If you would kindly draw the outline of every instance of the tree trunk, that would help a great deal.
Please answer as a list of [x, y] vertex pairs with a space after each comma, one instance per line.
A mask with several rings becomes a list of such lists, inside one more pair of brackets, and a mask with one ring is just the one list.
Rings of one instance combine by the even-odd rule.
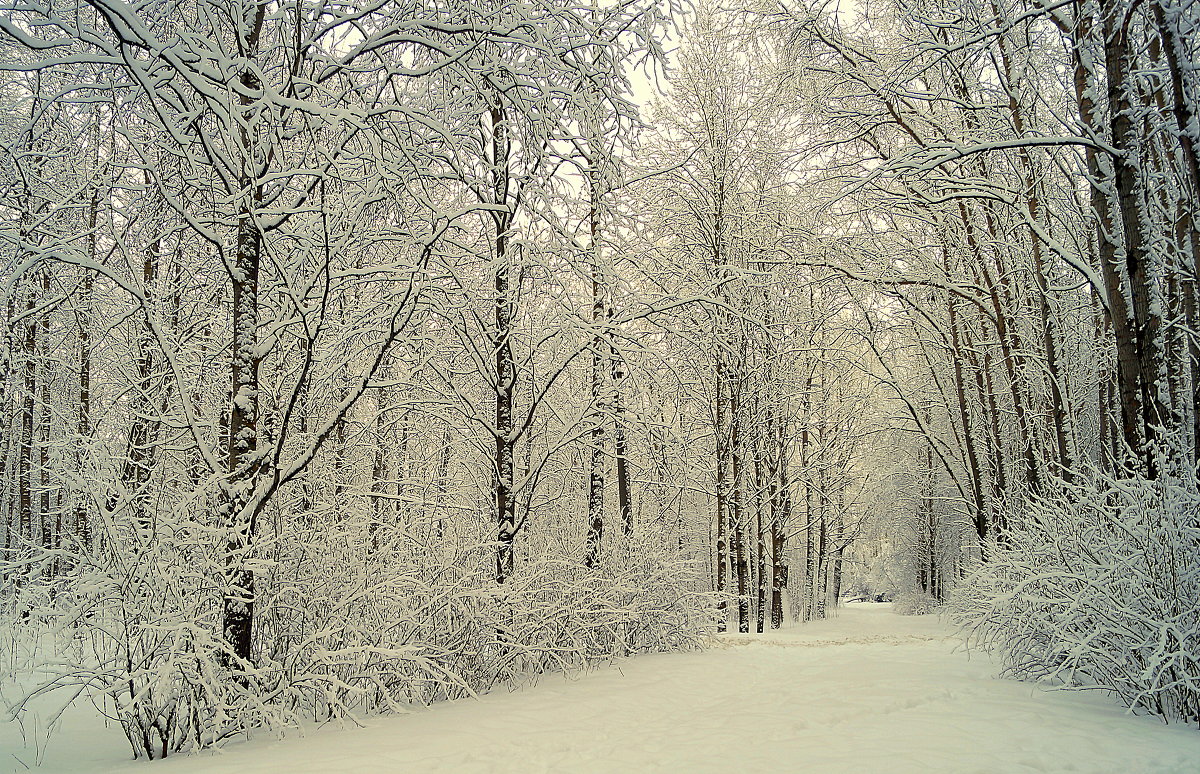
[[18, 518], [17, 541], [33, 539], [33, 494], [34, 486], [33, 453], [35, 417], [36, 370], [35, 351], [35, 336], [36, 326], [32, 316], [35, 305], [35, 294], [30, 284], [26, 283], [25, 319], [21, 322], [24, 328], [23, 354], [23, 383], [20, 395], [20, 426], [17, 479], [18, 495]]
[[[76, 308], [76, 317], [79, 373], [77, 431], [79, 438], [75, 459], [78, 469], [82, 472], [84, 465], [84, 449], [91, 437], [91, 331], [94, 276], [91, 269], [86, 268], [81, 271], [80, 299]], [[86, 491], [79, 491], [76, 505], [74, 532], [81, 547], [86, 553], [91, 547], [91, 532]], [[97, 214], [99, 207], [99, 189], [94, 189], [90, 198], [87, 217], [87, 249], [89, 259], [95, 262], [97, 258]]]
[[[725, 592], [730, 563], [728, 544], [730, 533], [736, 526], [730, 517], [729, 444], [729, 437], [727, 396], [728, 386], [723, 355], [718, 352], [715, 362], [715, 392], [714, 413], [716, 449], [716, 489], [715, 496], [716, 518], [716, 590], [719, 596]], [[722, 598], [718, 603], [718, 631], [725, 631], [727, 624], [727, 602]]]
[[625, 362], [614, 347], [611, 351], [613, 370], [612, 376], [613, 382], [612, 386], [614, 434], [614, 451], [617, 485], [618, 507], [624, 536], [627, 540], [632, 537], [634, 524], [628, 467], [627, 446], [622, 389], [625, 378]]
[[[57, 547], [57, 536], [54, 529], [55, 521], [51, 513], [51, 494], [52, 486], [50, 466], [51, 427], [50, 386], [52, 379], [52, 359], [50, 341], [49, 310], [43, 312], [39, 321], [35, 345], [40, 351], [37, 358], [40, 372], [39, 397], [37, 401], [38, 426], [37, 433], [38, 461], [40, 546], [47, 551]], [[51, 281], [48, 268], [44, 267], [40, 273], [42, 298], [49, 298]], [[56, 563], [52, 562], [48, 569], [49, 575], [54, 573]]]
[[[243, 662], [250, 662], [255, 597], [254, 574], [248, 563], [255, 536], [257, 515], [255, 491], [263, 467], [258, 445], [259, 363], [256, 353], [258, 341], [258, 295], [262, 236], [249, 211], [243, 211], [239, 217], [233, 282], [232, 319], [231, 395], [227, 444], [227, 478], [224, 514], [227, 531], [225, 591], [223, 601], [223, 633], [234, 657]], [[253, 179], [245, 178], [242, 190], [254, 190], [256, 199], [261, 198], [261, 189]]]
[[789, 522], [791, 506], [790, 485], [787, 465], [788, 453], [785, 442], [786, 433], [781, 420], [773, 440], [778, 456], [777, 470], [779, 499], [771, 523], [771, 551], [772, 571], [771, 628], [776, 629], [781, 627], [783, 619], [783, 590], [787, 582], [787, 567], [785, 554], [785, 530]]
[[[265, 467], [259, 444], [259, 287], [263, 235], [255, 219], [263, 200], [264, 189], [259, 177], [262, 160], [257, 157], [257, 144], [252, 136], [254, 94], [262, 88], [253, 68], [240, 74], [241, 90], [238, 132], [242, 155], [238, 190], [244, 192], [239, 206], [232, 276], [230, 395], [226, 449], [226, 477], [222, 517], [227, 531], [222, 619], [224, 639], [230, 650], [225, 665], [238, 670], [251, 661], [255, 597], [255, 577], [249, 563], [254, 545], [259, 504], [257, 489]], [[266, 11], [266, 4], [257, 5], [242, 46], [251, 62], [257, 53], [259, 37]]]
[[496, 267], [494, 278], [494, 325], [491, 342], [494, 351], [495, 385], [495, 438], [493, 491], [495, 516], [497, 520], [497, 541], [496, 580], [502, 584], [515, 571], [514, 548], [516, 530], [515, 467], [515, 447], [514, 398], [517, 380], [516, 366], [512, 347], [514, 304], [508, 246], [511, 213], [504, 208], [508, 206], [510, 178], [509, 167], [510, 147], [505, 110], [498, 97], [489, 111], [491, 136], [492, 188], [495, 203], [502, 206], [492, 216], [495, 231], [494, 248]]
[[[1152, 258], [1142, 227], [1145, 214], [1142, 200], [1142, 185], [1138, 173], [1138, 141], [1134, 135], [1130, 52], [1128, 46], [1128, 21], [1124, 15], [1125, 4], [1119, 0], [1102, 0], [1101, 8], [1110, 121], [1110, 140], [1116, 152], [1112, 157], [1114, 170], [1113, 181], [1120, 212], [1120, 228], [1123, 236], [1125, 279], [1129, 283], [1135, 352], [1118, 351], [1119, 368], [1126, 372], [1123, 382], [1136, 381], [1141, 423], [1141, 441], [1134, 449], [1147, 476], [1155, 480], [1161, 471], [1158, 459], [1160, 440], [1169, 416], [1166, 405], [1162, 402], [1164, 374], [1161, 346], [1162, 323], [1160, 312], [1155, 311]], [[1132, 408], [1133, 395], [1122, 391], [1123, 418]], [[1136, 362], [1128, 362], [1132, 353]], [[1131, 380], [1131, 369], [1137, 376]]]
[[[963, 371], [965, 357], [959, 330], [960, 326], [957, 318], [955, 298], [949, 298], [948, 303], [948, 323], [950, 328], [955, 392], [964, 448], [967, 458], [973, 502], [974, 516], [973, 520], [979, 541], [986, 540], [989, 530], [988, 515], [984, 504], [982, 474], [970, 419], [970, 413], [966, 393], [966, 382]], [[946, 264], [947, 276], [951, 275], [947, 251], [943, 251]]]
[[749, 610], [748, 581], [749, 569], [745, 536], [747, 527], [742, 500], [743, 492], [740, 387], [736, 376], [730, 375], [730, 432], [729, 445], [731, 472], [730, 509], [731, 523], [730, 527], [733, 543], [738, 600], [738, 626], [741, 633], [749, 633]]
[[[762, 427], [756, 426], [754, 470], [756, 512], [755, 517], [756, 552], [756, 603], [755, 607], [756, 631], [762, 633], [766, 624], [767, 606], [769, 602], [768, 549], [768, 531], [770, 523], [774, 517], [773, 513], [775, 502], [773, 495], [774, 477], [767, 461], [764, 457], [770, 441], [771, 423], [768, 409], [763, 412], [765, 416], [766, 439]], [[764, 511], [770, 510], [764, 520]]]
[[605, 354], [601, 329], [606, 321], [603, 279], [599, 251], [598, 171], [592, 168], [589, 172], [589, 185], [590, 203], [588, 215], [591, 260], [590, 264], [592, 300], [591, 320], [593, 328], [591, 347], [591, 440], [588, 497], [588, 525], [586, 543], [585, 566], [591, 570], [598, 566], [604, 529], [603, 517], [605, 480], [604, 460], [606, 391], [604, 382], [605, 374]]

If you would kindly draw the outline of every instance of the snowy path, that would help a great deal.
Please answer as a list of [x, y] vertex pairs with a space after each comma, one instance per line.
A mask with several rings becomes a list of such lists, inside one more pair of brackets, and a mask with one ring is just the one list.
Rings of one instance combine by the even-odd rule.
[[[686, 774], [705, 772], [1093, 772], [1200, 773], [1200, 732], [1126, 715], [1101, 695], [1044, 691], [1033, 686], [993, 679], [994, 669], [984, 656], [955, 652], [944, 627], [931, 617], [908, 618], [892, 615], [886, 606], [853, 605], [837, 619], [766, 636], [729, 636], [724, 647], [696, 654], [666, 654], [643, 657], [572, 680], [547, 676], [538, 687], [439, 706], [415, 715], [375, 719], [367, 729], [319, 730], [302, 739], [264, 740], [152, 765], [121, 763], [111, 757], [124, 741], [111, 733], [100, 748], [62, 750], [71, 743], [65, 734], [54, 739], [46, 770], [173, 774], [284, 774], [474, 772], [666, 772]], [[6, 754], [0, 772], [23, 770]], [[0, 750], [12, 736], [0, 736]]]

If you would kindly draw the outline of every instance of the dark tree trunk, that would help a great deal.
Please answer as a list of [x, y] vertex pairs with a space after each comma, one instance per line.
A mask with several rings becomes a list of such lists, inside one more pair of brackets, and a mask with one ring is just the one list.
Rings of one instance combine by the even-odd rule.
[[[49, 315], [47, 311], [42, 314], [38, 324], [37, 347], [39, 351], [37, 358], [40, 372], [39, 397], [37, 401], [38, 426], [37, 433], [38, 460], [40, 545], [44, 550], [57, 548], [56, 520], [52, 513], [52, 486], [50, 464], [51, 426], [50, 386], [52, 379], [52, 362]], [[42, 298], [49, 299], [51, 280], [48, 268], [44, 268], [40, 273]], [[48, 570], [49, 574], [54, 574], [56, 562], [52, 562]]]
[[[1086, 167], [1090, 184], [1090, 201], [1095, 223], [1097, 261], [1104, 284], [1105, 310], [1116, 349], [1116, 396], [1120, 411], [1122, 450], [1117, 443], [1114, 433], [1112, 463], [1125, 466], [1128, 454], [1141, 455], [1144, 443], [1141, 427], [1141, 396], [1138, 384], [1136, 333], [1132, 322], [1128, 296], [1122, 284], [1117, 227], [1113, 213], [1113, 205], [1107, 192], [1112, 176], [1111, 159], [1104, 168], [1096, 150], [1089, 146], [1084, 149]], [[1092, 136], [1103, 140], [1104, 133], [1095, 96], [1103, 90], [1100, 78], [1089, 66], [1084, 57], [1094, 33], [1093, 21], [1088, 13], [1079, 13], [1077, 19], [1077, 44], [1073, 50], [1073, 82], [1081, 123]]]
[[[1168, 409], [1161, 399], [1165, 372], [1161, 342], [1162, 324], [1160, 313], [1155, 310], [1151, 297], [1156, 291], [1151, 282], [1151, 255], [1142, 226], [1144, 212], [1142, 183], [1138, 174], [1138, 144], [1132, 118], [1134, 107], [1131, 99], [1133, 74], [1128, 41], [1128, 20], [1124, 14], [1125, 4], [1116, 0], [1103, 0], [1101, 5], [1111, 142], [1116, 152], [1113, 156], [1113, 182], [1120, 214], [1120, 226], [1123, 237], [1125, 279], [1129, 284], [1135, 352], [1118, 350], [1118, 369], [1124, 371], [1122, 396], [1123, 417], [1132, 413], [1134, 397], [1129, 382], [1137, 383], [1136, 399], [1140, 404], [1141, 436], [1135, 450], [1147, 476], [1154, 480], [1160, 473], [1158, 459], [1160, 440], [1169, 417]], [[1139, 434], [1126, 429], [1126, 435], [1138, 438]], [[1131, 353], [1135, 362], [1129, 362]]]
[[18, 492], [18, 517], [17, 536], [19, 540], [33, 540], [33, 498], [34, 482], [33, 455], [35, 416], [36, 373], [35, 348], [35, 335], [36, 327], [32, 315], [35, 304], [34, 290], [26, 282], [26, 316], [22, 323], [24, 329], [23, 352], [23, 381], [20, 399], [17, 484]]
[[372, 478], [370, 486], [371, 500], [369, 505], [370, 519], [368, 530], [370, 549], [372, 555], [379, 550], [380, 529], [387, 520], [388, 511], [394, 513], [399, 503], [399, 499], [389, 503], [387, 496], [387, 484], [389, 473], [387, 449], [390, 434], [387, 429], [386, 413], [388, 410], [389, 390], [381, 386], [376, 392], [377, 405], [373, 419], [374, 431], [374, 445], [372, 467]]
[[[987, 511], [984, 503], [982, 473], [972, 427], [963, 368], [966, 359], [960, 334], [955, 301], [952, 297], [948, 302], [948, 321], [951, 334], [951, 339], [954, 380], [959, 420], [962, 431], [963, 444], [967, 459], [974, 513], [973, 520], [978, 538], [983, 542], [988, 536], [989, 527]], [[950, 268], [948, 254], [944, 254], [948, 277]]]
[[749, 567], [745, 535], [747, 528], [743, 504], [743, 488], [740, 385], [735, 372], [730, 378], [730, 403], [729, 410], [730, 430], [729, 447], [731, 471], [730, 510], [730, 527], [733, 543], [738, 600], [738, 632], [749, 633], [749, 595], [748, 584]]
[[787, 568], [785, 554], [785, 529], [790, 521], [791, 501], [789, 476], [787, 467], [788, 451], [786, 447], [786, 432], [782, 421], [779, 420], [774, 439], [778, 461], [777, 468], [778, 506], [775, 510], [771, 523], [771, 560], [772, 564], [771, 597], [771, 628], [776, 629], [781, 627], [783, 619], [783, 592], [787, 579]]
[[[1019, 450], [1024, 461], [1024, 477], [1026, 485], [1035, 493], [1041, 490], [1041, 483], [1031, 431], [1028, 409], [1018, 381], [1018, 374], [1022, 364], [1019, 353], [1019, 346], [1008, 326], [1010, 304], [1001, 298], [1001, 289], [993, 279], [978, 241], [976, 229], [965, 207], [960, 202], [959, 211], [966, 232], [967, 242], [991, 306], [991, 316], [996, 332], [1017, 425]], [[989, 215], [987, 219], [987, 231], [996, 240], [994, 225]]]
[[[258, 416], [259, 398], [259, 361], [256, 353], [258, 340], [258, 295], [262, 236], [249, 212], [243, 212], [239, 219], [233, 281], [232, 320], [231, 396], [227, 442], [227, 486], [224, 506], [227, 529], [225, 592], [223, 602], [223, 633], [234, 657], [244, 662], [250, 662], [252, 651], [252, 631], [255, 599], [254, 574], [248, 564], [256, 530], [256, 488], [263, 468], [259, 455]], [[245, 179], [245, 190], [256, 184], [254, 180]], [[261, 189], [256, 189], [256, 198], [261, 195]]]
[[[263, 199], [263, 186], [260, 179], [262, 159], [257, 157], [257, 145], [251, 134], [253, 96], [261, 87], [254, 70], [248, 69], [240, 75], [239, 138], [243, 159], [237, 187], [247, 198], [240, 201], [231, 282], [232, 286], [230, 382], [230, 399], [226, 447], [226, 478], [222, 516], [227, 530], [222, 618], [224, 640], [230, 650], [225, 664], [236, 670], [251, 662], [256, 579], [249, 563], [254, 544], [259, 503], [258, 485], [266, 467], [260, 454], [259, 415], [260, 398], [258, 341], [259, 315], [259, 289], [263, 234], [255, 219]], [[266, 4], [257, 6], [248, 29], [244, 30], [243, 50], [251, 61], [257, 54], [259, 37], [266, 11]]]
[[768, 550], [768, 527], [774, 516], [775, 500], [773, 496], [774, 477], [765, 456], [770, 442], [771, 424], [769, 408], [761, 412], [765, 417], [765, 434], [762, 427], [756, 427], [756, 435], [754, 467], [755, 495], [754, 499], [756, 507], [755, 522], [756, 557], [756, 603], [755, 608], [756, 632], [763, 633], [766, 622], [766, 612], [769, 601]]
[[592, 299], [591, 319], [593, 330], [591, 345], [591, 439], [588, 496], [588, 525], [586, 543], [585, 566], [591, 570], [599, 565], [604, 528], [603, 518], [605, 481], [604, 456], [606, 411], [605, 358], [606, 354], [602, 327], [606, 321], [603, 279], [599, 251], [598, 171], [589, 169], [589, 185], [590, 203], [588, 216], [591, 256], [590, 272]]
[[[76, 311], [79, 374], [77, 428], [79, 439], [76, 456], [77, 467], [82, 471], [84, 463], [84, 447], [91, 437], [91, 324], [94, 278], [92, 271], [85, 268], [81, 273], [80, 297]], [[86, 493], [81, 491], [75, 510], [75, 537], [85, 552], [91, 548], [91, 532]], [[90, 198], [87, 217], [87, 249], [89, 259], [95, 262], [97, 258], [97, 217], [99, 206], [99, 190], [95, 189]]]
[[617, 486], [618, 507], [623, 533], [626, 539], [632, 537], [634, 524], [628, 467], [627, 444], [625, 429], [624, 408], [622, 390], [625, 377], [624, 361], [614, 347], [612, 351], [613, 375], [614, 451]]
[[[730, 517], [729, 456], [728, 452], [729, 438], [726, 397], [728, 387], [722, 355], [718, 354], [715, 365], [715, 389], [714, 418], [716, 433], [716, 489], [715, 496], [716, 518], [716, 591], [720, 596], [725, 592], [729, 565], [728, 544], [729, 532], [736, 528]], [[725, 631], [727, 624], [727, 603], [722, 597], [718, 603], [718, 631]]]
[[495, 437], [493, 494], [497, 533], [496, 580], [501, 583], [511, 576], [515, 568], [514, 545], [517, 530], [515, 489], [515, 445], [514, 399], [517, 383], [517, 375], [512, 344], [514, 308], [511, 267], [508, 252], [509, 231], [512, 215], [507, 209], [509, 198], [510, 174], [509, 168], [510, 146], [505, 108], [497, 101], [489, 111], [491, 136], [492, 188], [495, 203], [501, 206], [492, 215], [495, 232], [494, 250], [497, 269], [494, 278], [494, 327], [492, 333], [495, 374]]

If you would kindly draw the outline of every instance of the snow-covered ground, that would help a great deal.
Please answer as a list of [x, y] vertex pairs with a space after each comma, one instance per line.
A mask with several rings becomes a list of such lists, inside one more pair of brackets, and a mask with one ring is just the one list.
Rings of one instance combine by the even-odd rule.
[[[644, 656], [573, 679], [547, 676], [535, 687], [437, 706], [417, 714], [373, 719], [365, 729], [317, 728], [303, 738], [261, 739], [153, 764], [131, 763], [118, 730], [97, 736], [96, 718], [75, 712], [52, 742], [42, 770], [50, 772], [155, 772], [159, 774], [260, 774], [484, 772], [675, 772], [694, 774], [705, 772], [1005, 773], [1009, 772], [1200, 773], [1200, 732], [1126, 714], [1102, 695], [1056, 691], [994, 678], [995, 668], [983, 654], [967, 655], [936, 618], [894, 616], [887, 605], [846, 606], [835, 619], [767, 635], [728, 635], [709, 652]], [[0, 772], [23, 771], [34, 756], [11, 725], [0, 725]]]

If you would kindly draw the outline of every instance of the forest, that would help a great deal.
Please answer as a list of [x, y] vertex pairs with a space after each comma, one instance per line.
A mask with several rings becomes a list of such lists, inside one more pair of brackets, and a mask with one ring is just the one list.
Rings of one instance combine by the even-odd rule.
[[941, 612], [1012, 678], [1103, 690], [1118, 704], [1183, 726], [1200, 724], [1200, 4], [1186, 0], [201, 0], [4, 0], [0, 13], [0, 641], [11, 717], [32, 701], [98, 701], [137, 757], [154, 759], [309, 723], [404, 711], [644, 653], [704, 649], [715, 637], [808, 625], [851, 599], [891, 600], [898, 613]]

